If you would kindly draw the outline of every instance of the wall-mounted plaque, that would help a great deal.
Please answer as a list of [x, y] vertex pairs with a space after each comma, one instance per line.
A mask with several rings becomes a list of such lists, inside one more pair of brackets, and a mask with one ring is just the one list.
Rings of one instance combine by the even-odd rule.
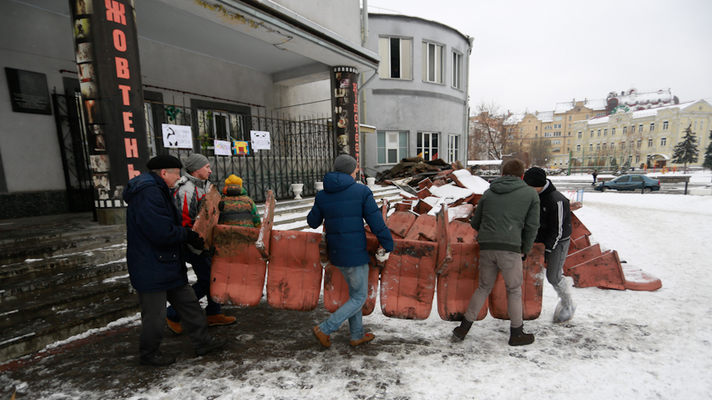
[[13, 111], [20, 112], [42, 114], [52, 114], [46, 75], [41, 73], [5, 67], [6, 74], [12, 107]]

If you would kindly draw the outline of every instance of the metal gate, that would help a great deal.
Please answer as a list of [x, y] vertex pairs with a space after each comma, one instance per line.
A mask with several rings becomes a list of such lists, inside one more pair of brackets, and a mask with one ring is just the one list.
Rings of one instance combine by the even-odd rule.
[[89, 153], [87, 145], [86, 125], [83, 120], [83, 113], [82, 104], [79, 92], [72, 93], [68, 88], [67, 96], [56, 92], [52, 94], [52, 99], [59, 143], [64, 169], [65, 181], [69, 211], [76, 212], [94, 210], [93, 193], [89, 163]]
[[[213, 173], [209, 179], [221, 189], [227, 176], [234, 174], [243, 178], [243, 185], [253, 199], [258, 202], [264, 201], [266, 191], [272, 189], [277, 199], [291, 198], [290, 185], [294, 183], [304, 183], [302, 194], [307, 196], [316, 194], [315, 182], [321, 181], [325, 173], [331, 170], [336, 151], [330, 119], [324, 118], [293, 120], [264, 115], [251, 115], [249, 111], [241, 113], [234, 110], [222, 110], [214, 106], [209, 109], [194, 109], [190, 107], [152, 102], [145, 102], [147, 140], [151, 156], [158, 154], [171, 154], [183, 159], [193, 152], [198, 152], [206, 156], [211, 162]], [[270, 132], [271, 150], [251, 151], [245, 155], [218, 156], [214, 154], [213, 140], [250, 141], [251, 130]], [[161, 127], [163, 123], [191, 126], [194, 139], [193, 150], [169, 149], [163, 147]]]

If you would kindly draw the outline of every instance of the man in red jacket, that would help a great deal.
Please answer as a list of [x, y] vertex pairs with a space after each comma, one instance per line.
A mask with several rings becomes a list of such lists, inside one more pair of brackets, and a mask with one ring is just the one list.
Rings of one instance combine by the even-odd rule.
[[[212, 185], [208, 179], [212, 172], [210, 162], [203, 154], [193, 153], [185, 160], [185, 169], [187, 173], [177, 181], [175, 192], [175, 204], [181, 214], [181, 225], [192, 229], [201, 206], [202, 202]], [[229, 325], [236, 322], [236, 317], [225, 315], [221, 310], [221, 305], [210, 298], [210, 281], [212, 258], [209, 252], [190, 246], [186, 255], [186, 261], [191, 264], [193, 270], [198, 280], [192, 286], [198, 300], [207, 297], [207, 305], [205, 310], [208, 326]], [[182, 331], [181, 316], [170, 306], [167, 311], [166, 323], [173, 332], [179, 335]]]

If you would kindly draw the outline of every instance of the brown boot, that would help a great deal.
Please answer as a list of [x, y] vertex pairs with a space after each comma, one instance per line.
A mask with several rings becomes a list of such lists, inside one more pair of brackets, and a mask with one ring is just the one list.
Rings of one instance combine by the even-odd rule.
[[312, 328], [312, 330], [314, 335], [318, 341], [323, 347], [327, 348], [331, 347], [330, 336], [324, 333], [320, 330], [318, 325]]
[[228, 325], [232, 324], [236, 322], [236, 317], [231, 316], [227, 316], [224, 314], [217, 314], [213, 315], [207, 315], [207, 326], [217, 326]]
[[371, 333], [365, 333], [363, 337], [361, 339], [355, 340], [350, 340], [350, 346], [355, 347], [362, 344], [367, 343], [371, 341], [375, 338], [375, 335]]
[[166, 321], [169, 328], [174, 334], [178, 335], [182, 333], [182, 326], [180, 322], [176, 322], [171, 320], [168, 318], [166, 318]]

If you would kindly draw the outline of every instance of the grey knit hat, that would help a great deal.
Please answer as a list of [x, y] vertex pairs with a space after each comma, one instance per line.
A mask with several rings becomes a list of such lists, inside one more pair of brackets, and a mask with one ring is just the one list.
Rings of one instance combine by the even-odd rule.
[[337, 156], [334, 162], [333, 167], [334, 171], [343, 173], [351, 175], [356, 168], [357, 162], [354, 158], [347, 154], [342, 154]]
[[201, 168], [210, 163], [208, 159], [203, 154], [194, 153], [187, 158], [185, 162], [185, 170], [189, 173], [193, 172]]

